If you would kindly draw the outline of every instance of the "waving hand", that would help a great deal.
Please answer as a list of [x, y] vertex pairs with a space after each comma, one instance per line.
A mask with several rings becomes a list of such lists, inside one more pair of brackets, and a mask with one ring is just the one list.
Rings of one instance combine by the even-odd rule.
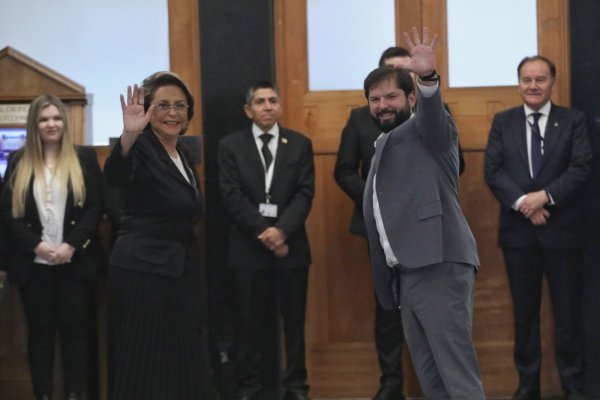
[[412, 40], [408, 33], [404, 31], [403, 35], [407, 48], [411, 55], [411, 62], [403, 68], [410, 70], [420, 76], [426, 76], [431, 74], [435, 69], [435, 58], [434, 49], [437, 43], [438, 35], [434, 35], [431, 41], [429, 39], [428, 27], [423, 27], [423, 36], [422, 41], [416, 27], [412, 27]]
[[125, 157], [133, 145], [138, 136], [144, 129], [149, 122], [155, 105], [150, 105], [147, 111], [144, 111], [144, 87], [138, 88], [138, 84], [127, 87], [127, 102], [122, 94], [120, 96], [121, 106], [123, 114], [123, 120], [124, 126], [121, 138], [122, 153]]

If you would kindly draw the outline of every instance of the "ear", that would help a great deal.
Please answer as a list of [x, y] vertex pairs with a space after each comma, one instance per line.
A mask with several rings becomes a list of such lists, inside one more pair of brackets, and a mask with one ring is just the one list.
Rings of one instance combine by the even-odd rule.
[[411, 110], [414, 109], [414, 108], [416, 104], [416, 93], [413, 89], [408, 95], [408, 100]]
[[253, 119], [252, 116], [251, 109], [249, 105], [248, 104], [244, 104], [243, 108], [246, 115], [249, 119]]

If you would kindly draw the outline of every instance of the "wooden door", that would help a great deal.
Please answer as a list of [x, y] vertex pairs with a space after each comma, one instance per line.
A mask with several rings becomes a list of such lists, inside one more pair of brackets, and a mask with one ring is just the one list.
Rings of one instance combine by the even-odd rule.
[[[365, 239], [351, 235], [348, 230], [353, 204], [334, 182], [333, 171], [341, 132], [352, 108], [366, 104], [361, 91], [308, 91], [306, 0], [275, 0], [276, 64], [278, 83], [282, 93], [284, 125], [307, 134], [312, 139], [315, 152], [316, 180], [316, 195], [308, 225], [313, 256], [310, 277], [307, 324], [307, 357], [313, 397], [368, 397], [374, 394], [378, 385], [379, 373], [373, 337], [373, 323], [374, 299]], [[442, 79], [443, 96], [451, 108], [459, 129], [461, 143], [465, 153], [466, 170], [461, 179], [461, 204], [477, 240], [482, 266], [476, 278], [476, 294], [473, 337], [480, 361], [484, 386], [487, 396], [510, 396], [519, 382], [512, 360], [513, 338], [512, 306], [501, 253], [497, 244], [498, 204], [485, 184], [483, 176], [484, 151], [492, 118], [496, 112], [520, 104], [517, 86], [458, 89], [447, 88], [447, 80]], [[567, 0], [538, 0], [538, 51], [556, 62], [559, 74], [553, 98], [558, 104], [568, 104], [569, 86]], [[438, 73], [447, 77], [446, 4], [445, 0], [396, 0], [397, 45], [403, 45], [400, 34], [411, 26], [428, 26], [432, 32], [440, 32], [441, 42], [437, 47]], [[552, 355], [553, 344], [549, 303], [544, 299], [543, 312], [543, 354], [542, 389], [545, 394], [561, 393]], [[418, 383], [405, 353], [405, 394], [412, 397], [420, 394]]]

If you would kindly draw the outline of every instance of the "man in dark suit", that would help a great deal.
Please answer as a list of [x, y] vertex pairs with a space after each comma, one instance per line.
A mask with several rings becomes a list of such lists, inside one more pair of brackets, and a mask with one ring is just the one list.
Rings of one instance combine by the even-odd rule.
[[263, 320], [264, 311], [277, 301], [283, 321], [287, 365], [283, 374], [284, 400], [305, 400], [309, 389], [306, 379], [304, 332], [308, 271], [311, 258], [305, 226], [305, 222], [310, 210], [314, 192], [314, 167], [311, 141], [300, 133], [283, 128], [277, 123], [281, 112], [278, 90], [271, 82], [261, 82], [248, 89], [244, 111], [252, 122], [252, 126], [230, 134], [219, 143], [219, 178], [224, 205], [231, 215], [233, 222], [230, 229], [227, 266], [233, 269], [239, 316], [239, 370], [237, 375], [240, 399], [260, 399], [263, 384], [260, 378], [262, 365], [260, 343], [265, 327], [274, 325]]
[[[372, 71], [365, 80], [364, 87], [371, 114], [384, 133], [389, 124], [398, 126], [375, 141], [375, 153], [365, 187], [363, 208], [375, 288], [379, 303], [386, 309], [401, 308], [404, 330], [414, 366], [425, 396], [431, 399], [459, 399], [484, 400], [478, 363], [471, 336], [475, 268], [479, 263], [475, 241], [459, 205], [459, 168], [458, 135], [451, 117], [444, 108], [439, 89], [439, 78], [435, 70], [434, 48], [437, 41], [437, 35], [430, 41], [428, 31], [424, 27], [422, 42], [417, 30], [412, 28], [413, 39], [404, 34], [412, 60], [404, 67], [418, 75], [418, 89], [415, 94], [413, 81], [407, 70], [384, 67]], [[410, 110], [416, 101], [419, 109], [412, 117]]]
[[[374, 123], [368, 105], [352, 110], [348, 121], [342, 132], [334, 173], [338, 185], [354, 200], [355, 206], [350, 225], [350, 233], [366, 237], [366, 231], [362, 209], [362, 205], [366, 179], [375, 149], [374, 142], [383, 131]], [[379, 389], [373, 400], [404, 400], [403, 391], [402, 352], [404, 337], [400, 310], [384, 310], [376, 299], [375, 318], [375, 342], [381, 373]], [[379, 61], [379, 66], [390, 65], [405, 66], [411, 61], [410, 53], [402, 47], [390, 47], [383, 52]], [[464, 160], [459, 146], [460, 174], [464, 169]], [[389, 126], [387, 132], [396, 126]]]
[[590, 170], [591, 150], [586, 131], [584, 116], [580, 112], [553, 104], [550, 99], [556, 75], [555, 65], [542, 55], [524, 58], [518, 66], [519, 90], [524, 104], [496, 114], [490, 131], [485, 158], [485, 179], [501, 205], [499, 243], [502, 248], [514, 307], [515, 333], [514, 359], [519, 375], [519, 386], [512, 400], [540, 400], [540, 369], [541, 365], [540, 324], [540, 308], [542, 281], [545, 274], [549, 286], [555, 326], [555, 357], [566, 399], [573, 400], [582, 398], [578, 392], [580, 387], [581, 359], [577, 314], [580, 303], [576, 298], [580, 293], [577, 282], [580, 271], [583, 221], [580, 207], [581, 190], [588, 178]]

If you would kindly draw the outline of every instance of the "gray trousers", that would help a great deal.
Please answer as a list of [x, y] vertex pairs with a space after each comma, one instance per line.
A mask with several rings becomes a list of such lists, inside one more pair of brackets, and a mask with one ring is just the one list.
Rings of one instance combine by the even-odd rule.
[[457, 400], [484, 400], [485, 396], [482, 388], [478, 360], [471, 337], [474, 293], [474, 266], [458, 263], [442, 263], [421, 268], [411, 269], [400, 267], [401, 275], [401, 309], [406, 340], [421, 387], [427, 399], [434, 400], [448, 399]]

